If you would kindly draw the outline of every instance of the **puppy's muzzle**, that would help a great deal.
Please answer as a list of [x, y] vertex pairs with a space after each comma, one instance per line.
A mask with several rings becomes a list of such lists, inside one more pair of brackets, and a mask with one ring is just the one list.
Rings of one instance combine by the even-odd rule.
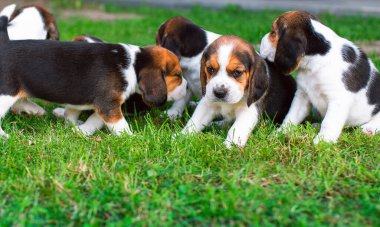
[[224, 86], [220, 86], [222, 87], [217, 87], [213, 89], [213, 92], [216, 98], [221, 99], [222, 99], [227, 95], [228, 91]]

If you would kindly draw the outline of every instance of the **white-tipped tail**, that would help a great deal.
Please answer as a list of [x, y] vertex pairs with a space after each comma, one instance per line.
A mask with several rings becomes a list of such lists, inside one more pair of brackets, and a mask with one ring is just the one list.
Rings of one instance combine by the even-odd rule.
[[0, 12], [0, 18], [1, 16], [5, 16], [9, 19], [15, 10], [16, 8], [16, 4], [12, 4], [7, 6]]

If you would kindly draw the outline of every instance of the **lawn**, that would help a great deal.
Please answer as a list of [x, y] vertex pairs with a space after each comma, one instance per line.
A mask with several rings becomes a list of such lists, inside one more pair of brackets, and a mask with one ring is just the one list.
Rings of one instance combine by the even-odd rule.
[[[189, 118], [190, 109], [182, 119], [172, 122], [162, 116], [163, 110], [157, 110], [127, 118], [134, 132], [133, 136], [114, 137], [105, 129], [88, 138], [73, 132], [72, 128], [54, 117], [50, 112], [56, 105], [41, 102], [49, 113], [43, 117], [16, 116], [9, 113], [2, 123], [3, 129], [12, 136], [9, 140], [0, 140], [0, 225], [39, 225], [43, 224], [56, 225], [96, 224], [137, 225], [284, 225], [308, 226], [323, 225], [380, 226], [380, 135], [370, 137], [361, 133], [359, 129], [345, 129], [338, 144], [314, 146], [312, 141], [318, 130], [308, 123], [298, 127], [288, 136], [273, 137], [275, 126], [262, 120], [252, 134], [245, 148], [228, 150], [222, 145], [229, 128], [211, 127], [197, 135], [172, 139], [172, 134], [180, 131]], [[81, 18], [57, 18], [63, 41], [81, 34], [91, 34], [112, 42], [123, 42], [141, 45], [153, 44], [156, 31], [162, 22], [174, 15], [184, 15], [209, 30], [224, 34], [236, 34], [255, 44], [259, 43], [261, 38], [270, 28], [272, 22], [281, 12], [250, 12], [231, 6], [217, 11], [199, 7], [173, 10], [147, 7], [121, 9], [114, 6], [105, 6], [108, 12], [130, 12], [140, 15], [137, 19], [99, 22]], [[380, 40], [380, 18], [353, 16], [338, 17], [324, 13], [320, 19], [339, 34], [356, 42]], [[380, 68], [380, 56], [371, 53], [374, 63]]]

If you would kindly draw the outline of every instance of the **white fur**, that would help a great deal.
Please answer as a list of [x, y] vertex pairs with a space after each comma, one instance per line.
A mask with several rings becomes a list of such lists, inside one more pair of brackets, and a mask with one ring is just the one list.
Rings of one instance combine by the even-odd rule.
[[34, 115], [41, 116], [45, 114], [46, 112], [42, 107], [31, 101], [26, 98], [23, 98], [19, 100], [12, 106], [12, 111], [16, 114], [20, 114], [24, 112], [29, 115]]
[[16, 8], [16, 4], [13, 4], [9, 5], [3, 8], [4, 9], [0, 12], [0, 16], [4, 16], [8, 18], [9, 19], [15, 10]]
[[115, 123], [106, 123], [107, 126], [112, 133], [118, 136], [119, 136], [124, 133], [125, 133], [131, 136], [132, 132], [129, 127], [129, 125], [125, 119], [126, 118], [121, 118], [120, 120]]
[[84, 135], [89, 136], [95, 133], [95, 131], [101, 129], [104, 125], [104, 123], [102, 119], [95, 113], [93, 113], [86, 121], [86, 122], [78, 127], [78, 128]]
[[8, 33], [11, 40], [20, 40], [31, 39], [40, 40], [46, 39], [47, 35], [47, 31], [45, 28], [44, 20], [41, 15], [37, 8], [33, 7], [23, 9], [22, 13], [12, 20], [8, 26]]
[[[249, 108], [247, 105], [247, 94], [241, 90], [236, 81], [233, 81], [227, 74], [226, 68], [230, 60], [233, 47], [233, 44], [221, 46], [217, 51], [218, 57], [219, 70], [215, 76], [209, 81], [206, 87], [206, 94], [204, 98], [202, 98], [191, 118], [182, 131], [183, 134], [193, 133], [202, 131], [216, 116], [220, 115], [224, 117], [223, 124], [235, 120], [235, 121], [228, 133], [225, 143], [226, 147], [230, 149], [234, 145], [240, 147], [244, 147], [252, 131], [258, 122], [259, 114], [258, 110], [255, 104], [252, 104]], [[228, 91], [224, 99], [219, 99], [214, 96], [213, 89], [223, 85]]]
[[[314, 144], [321, 141], [332, 142], [337, 142], [342, 130], [345, 125], [352, 126], [362, 125], [363, 131], [373, 133], [380, 131], [379, 114], [371, 116], [375, 106], [369, 104], [366, 94], [369, 84], [363, 89], [356, 93], [347, 90], [343, 82], [343, 73], [348, 70], [349, 64], [343, 60], [341, 51], [344, 45], [351, 46], [359, 57], [359, 49], [351, 42], [339, 36], [329, 28], [317, 21], [311, 20], [314, 30], [324, 36], [331, 44], [331, 48], [325, 56], [320, 55], [306, 56], [301, 59], [297, 76], [297, 80], [298, 88], [290, 109], [282, 125], [279, 130], [284, 130], [289, 124], [293, 124], [297, 125], [303, 121], [309, 113], [312, 105], [317, 109], [324, 118], [321, 125], [321, 129], [318, 135], [314, 140]], [[276, 49], [272, 48], [267, 36], [265, 36], [262, 41], [260, 52], [265, 57], [274, 56]], [[371, 72], [377, 71], [370, 59]]]
[[268, 59], [269, 61], [274, 62], [275, 54], [276, 50], [269, 41], [269, 33], [262, 38], [262, 40], [260, 46], [260, 55], [263, 57]]
[[181, 84], [172, 91], [168, 93], [167, 101], [173, 101], [177, 100], [182, 99], [186, 96], [187, 86], [187, 82], [183, 77], [182, 80]]
[[[188, 87], [186, 95], [182, 98], [175, 101], [172, 106], [167, 112], [169, 118], [173, 120], [181, 116], [186, 106], [190, 101], [194, 94], [199, 100], [202, 96], [202, 92], [200, 78], [200, 63], [203, 53], [203, 51], [196, 56], [189, 58], [181, 57], [180, 62], [183, 73], [183, 77], [187, 80]], [[207, 44], [205, 48], [209, 45], [215, 40], [221, 36], [218, 34], [214, 33], [204, 30], [206, 34], [207, 40]]]
[[19, 98], [20, 97], [15, 96], [15, 97], [7, 95], [0, 95], [0, 136], [8, 138], [9, 136], [9, 135], [5, 133], [1, 127], [1, 124], [2, 120], [5, 116], [8, 111], [12, 106]]

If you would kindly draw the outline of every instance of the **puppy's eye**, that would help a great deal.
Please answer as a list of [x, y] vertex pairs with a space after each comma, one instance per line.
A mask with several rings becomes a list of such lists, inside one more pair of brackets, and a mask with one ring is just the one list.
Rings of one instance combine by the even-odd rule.
[[232, 76], [236, 78], [241, 76], [242, 75], [242, 71], [238, 70], [233, 70], [231, 74]]
[[210, 75], [213, 75], [215, 73], [215, 69], [212, 67], [207, 67], [207, 70]]

